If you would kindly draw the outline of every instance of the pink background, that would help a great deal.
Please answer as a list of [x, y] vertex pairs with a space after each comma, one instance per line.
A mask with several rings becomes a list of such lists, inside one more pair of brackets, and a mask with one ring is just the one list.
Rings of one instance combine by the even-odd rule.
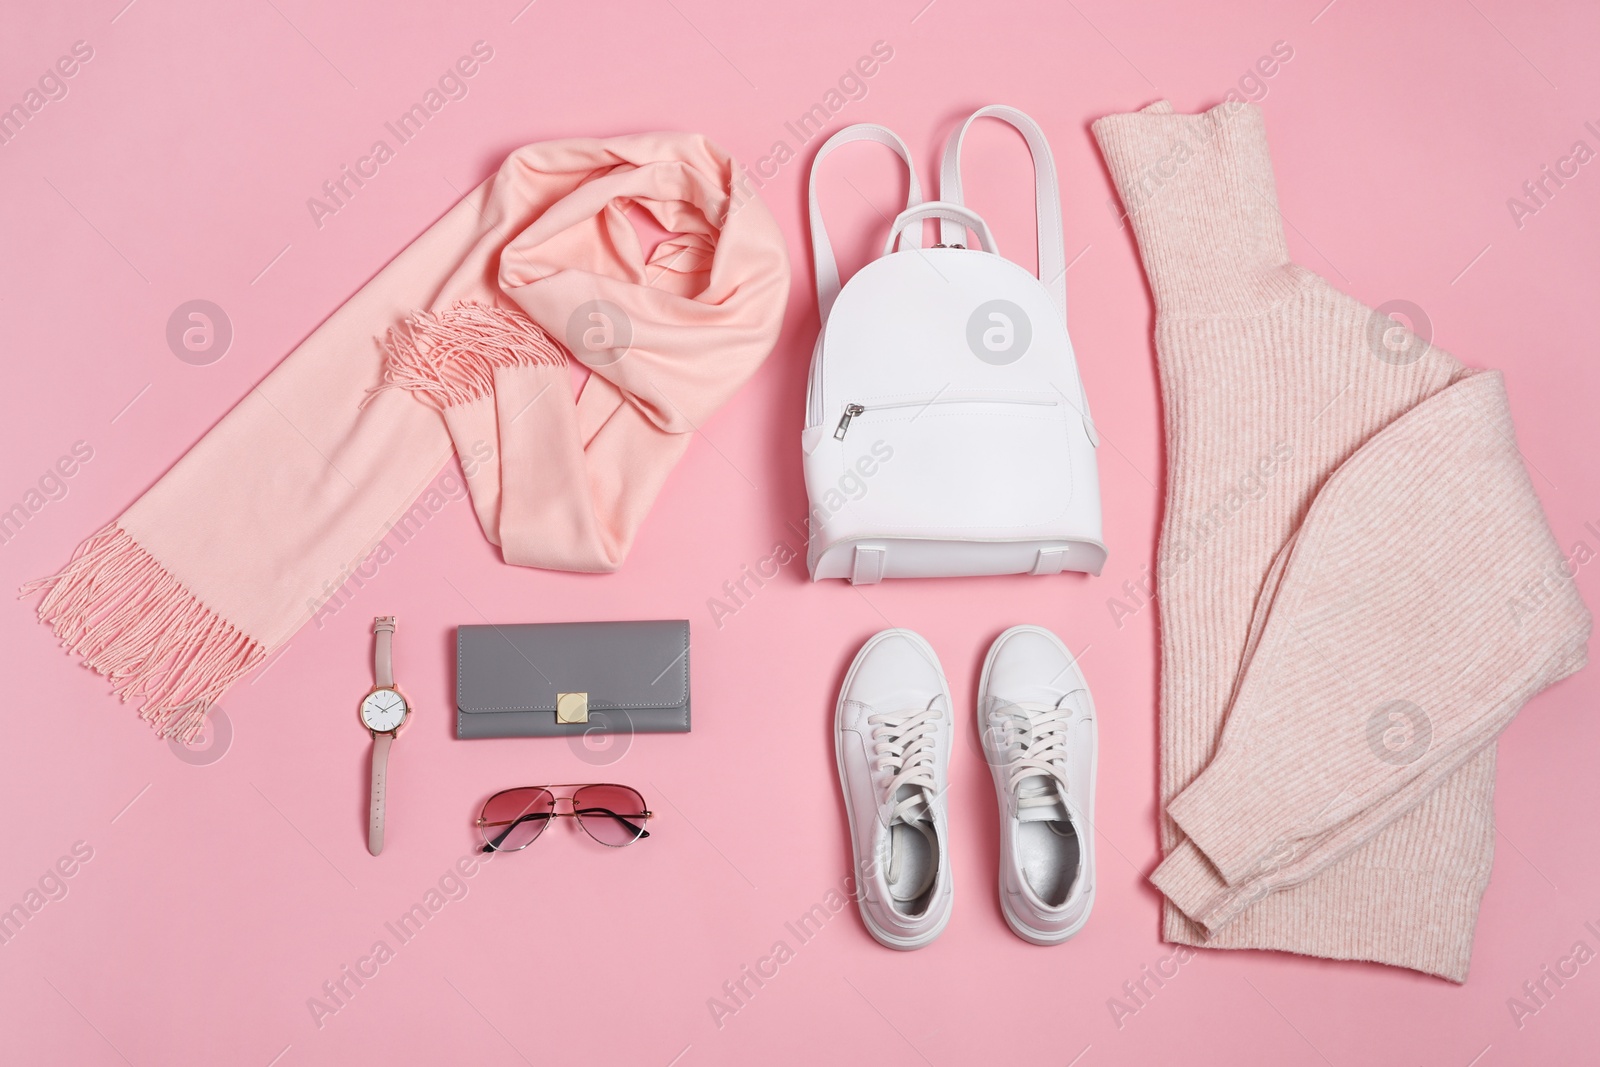
[[[1587, 4], [1307, 2], [1143, 5], [830, 0], [796, 11], [695, 0], [608, 5], [508, 0], [437, 5], [112, 0], [11, 9], [0, 45], [0, 106], [14, 102], [81, 39], [94, 55], [0, 152], [0, 308], [7, 333], [0, 510], [24, 499], [79, 440], [94, 454], [0, 551], [0, 585], [57, 570], [79, 540], [121, 511], [312, 328], [520, 143], [674, 127], [705, 132], [751, 164], [783, 141], [792, 152], [763, 193], [787, 235], [796, 273], [785, 335], [770, 361], [689, 450], [620, 575], [596, 578], [506, 568], [457, 499], [347, 601], [222, 702], [233, 736], [211, 764], [185, 763], [57, 647], [23, 602], [0, 614], [9, 723], [0, 763], [0, 908], [21, 900], [78, 841], [93, 855], [0, 951], [0, 1058], [9, 1063], [1080, 1063], [1594, 1063], [1600, 962], [1590, 962], [1520, 1027], [1507, 1000], [1600, 929], [1600, 739], [1593, 668], [1536, 699], [1501, 742], [1498, 855], [1466, 987], [1386, 968], [1258, 953], [1200, 953], [1133, 1012], [1123, 987], [1173, 952], [1157, 938], [1154, 770], [1156, 612], [1148, 606], [1117, 624], [1108, 603], [1151, 562], [1163, 470], [1148, 294], [1087, 123], [1165, 97], [1192, 111], [1241, 86], [1264, 104], [1293, 255], [1371, 305], [1407, 299], [1425, 310], [1437, 342], [1469, 362], [1506, 370], [1522, 446], [1562, 544], [1600, 548], [1594, 333], [1600, 164], [1589, 164], [1519, 229], [1506, 201], [1600, 125], [1599, 12]], [[806, 509], [797, 444], [814, 319], [803, 208], [809, 144], [787, 128], [881, 40], [894, 54], [830, 122], [883, 121], [909, 139], [930, 181], [936, 147], [962, 114], [991, 101], [1020, 105], [1046, 126], [1063, 174], [1072, 333], [1105, 442], [1100, 457], [1110, 561], [1104, 576], [811, 586], [795, 561], [717, 627], [707, 601], [794, 534]], [[840, 887], [850, 865], [829, 734], [835, 689], [855, 648], [884, 625], [911, 625], [931, 639], [969, 716], [977, 665], [994, 634], [1022, 620], [1052, 626], [1080, 655], [1100, 708], [1099, 900], [1089, 927], [1066, 947], [1036, 949], [1010, 935], [996, 905], [994, 801], [968, 718], [950, 772], [956, 916], [937, 944], [909, 956], [878, 947], [850, 908], [802, 945], [786, 926]], [[689, 617], [693, 624], [695, 731], [581, 754], [561, 742], [455, 742], [450, 729], [453, 627], [460, 622]], [[663, 814], [649, 842], [612, 852], [559, 826], [531, 850], [479, 869], [406, 945], [385, 930], [473, 847], [469, 818], [488, 791], [516, 784], [597, 779], [634, 783]], [[389, 850], [374, 861], [362, 838], [368, 741], [353, 712], [370, 679], [370, 619], [397, 612], [399, 677], [419, 709], [393, 760]], [[495, 53], [456, 99], [320, 229], [305, 204], [479, 39]], [[840, 156], [826, 188], [830, 219], [851, 266], [865, 257], [900, 186], [886, 156], [865, 147]], [[1031, 257], [1025, 151], [1000, 127], [977, 131], [968, 187], [1010, 254]], [[179, 361], [164, 338], [172, 310], [196, 297], [219, 303], [236, 331], [225, 357], [204, 367]], [[382, 938], [395, 955], [319, 1028], [306, 1002]], [[784, 940], [795, 953], [738, 1012], [715, 1022], [707, 1002]], [[1294, 53], [1269, 79], [1249, 74], [1280, 40]]]

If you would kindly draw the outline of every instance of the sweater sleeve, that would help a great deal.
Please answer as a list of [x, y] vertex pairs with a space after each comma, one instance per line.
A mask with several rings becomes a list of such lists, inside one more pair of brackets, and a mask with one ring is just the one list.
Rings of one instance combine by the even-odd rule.
[[1255, 105], [1229, 101], [1198, 115], [1174, 114], [1171, 104], [1163, 100], [1138, 112], [1101, 117], [1092, 127], [1124, 207], [1124, 218], [1132, 225], [1160, 316], [1184, 317], [1255, 313], [1277, 302], [1294, 287], [1295, 277], [1288, 258], [1262, 115]]
[[[1591, 618], [1570, 581], [1552, 581], [1565, 565], [1516, 447], [1500, 374], [1477, 372], [1424, 402], [1366, 443], [1330, 477], [1267, 579], [1252, 643], [1218, 749], [1207, 768], [1167, 806], [1186, 838], [1153, 873], [1152, 880], [1180, 909], [1209, 930], [1219, 928], [1265, 894], [1311, 878], [1426, 801], [1442, 782], [1489, 746], [1530, 696], [1584, 665]], [[1451, 818], [1486, 824], [1493, 814], [1478, 809]]]

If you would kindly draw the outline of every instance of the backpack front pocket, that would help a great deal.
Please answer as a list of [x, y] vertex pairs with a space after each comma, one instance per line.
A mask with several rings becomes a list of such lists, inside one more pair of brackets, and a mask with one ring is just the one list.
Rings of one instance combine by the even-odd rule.
[[863, 486], [846, 504], [858, 519], [887, 533], [936, 537], [956, 532], [1041, 526], [1065, 515], [1072, 497], [1068, 410], [1058, 399], [1031, 394], [1023, 396], [945, 396], [850, 403], [841, 410], [832, 435], [840, 444], [841, 480], [854, 475]]

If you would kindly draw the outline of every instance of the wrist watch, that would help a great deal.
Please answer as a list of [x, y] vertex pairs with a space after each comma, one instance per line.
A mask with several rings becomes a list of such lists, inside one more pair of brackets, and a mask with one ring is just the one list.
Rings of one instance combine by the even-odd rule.
[[375, 685], [359, 704], [359, 719], [372, 735], [371, 790], [368, 845], [370, 853], [375, 856], [381, 853], [384, 841], [387, 766], [390, 747], [410, 715], [409, 702], [394, 684], [392, 660], [392, 640], [396, 625], [396, 616], [382, 616], [374, 620], [375, 650], [374, 663]]

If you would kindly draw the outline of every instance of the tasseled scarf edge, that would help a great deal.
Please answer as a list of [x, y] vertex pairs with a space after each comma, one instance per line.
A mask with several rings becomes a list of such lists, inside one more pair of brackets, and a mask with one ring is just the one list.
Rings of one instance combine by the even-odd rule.
[[567, 354], [544, 330], [525, 315], [479, 302], [461, 301], [439, 312], [418, 311], [407, 317], [399, 326], [390, 329], [380, 342], [386, 357], [383, 385], [368, 393], [368, 399], [390, 389], [403, 389], [438, 409], [467, 403], [494, 393], [493, 376], [497, 368], [530, 365], [566, 366]]
[[67, 567], [55, 575], [25, 583], [20, 596], [45, 591], [37, 613], [71, 653], [81, 656], [84, 665], [107, 678], [120, 699], [143, 698], [139, 715], [163, 737], [191, 743], [202, 729], [207, 712], [232, 683], [264, 661], [268, 649], [206, 606], [115, 522], [80, 543]]

